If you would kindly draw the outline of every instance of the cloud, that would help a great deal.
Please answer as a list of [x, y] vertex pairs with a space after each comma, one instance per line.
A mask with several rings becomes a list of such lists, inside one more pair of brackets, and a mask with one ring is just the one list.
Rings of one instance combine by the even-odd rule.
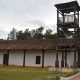
[[[3, 28], [4, 32], [4, 36], [6, 39], [6, 32], [9, 32], [11, 29], [12, 28], [14, 27], [15, 28], [18, 30], [22, 29], [23, 31], [25, 28], [29, 28], [31, 29], [36, 27], [36, 28], [40, 26], [44, 26], [46, 28], [52, 28], [51, 25], [55, 25], [56, 27], [55, 23], [56, 25], [56, 8], [54, 6], [55, 4], [63, 2], [68, 2], [73, 0], [0, 0], [0, 30], [2, 30]], [[1, 31], [0, 34], [3, 34]], [[80, 2], [79, 0], [78, 1]]]
[[6, 39], [8, 37], [8, 33], [10, 33], [4, 30], [0, 30], [0, 39]]

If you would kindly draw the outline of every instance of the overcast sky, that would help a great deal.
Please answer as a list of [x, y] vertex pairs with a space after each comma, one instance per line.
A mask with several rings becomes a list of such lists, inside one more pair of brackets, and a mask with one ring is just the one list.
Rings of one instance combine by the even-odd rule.
[[[40, 26], [46, 27], [44, 28], [46, 29], [50, 28], [53, 29], [54, 33], [56, 30], [56, 8], [54, 6], [55, 4], [60, 3], [74, 1], [72, 0], [0, 0], [0, 39], [2, 38], [6, 39], [7, 37], [7, 35], [9, 32], [13, 27], [17, 29], [18, 30], [23, 30], [27, 28], [34, 29], [39, 27]], [[76, 0], [79, 2], [80, 4], [80, 0]]]

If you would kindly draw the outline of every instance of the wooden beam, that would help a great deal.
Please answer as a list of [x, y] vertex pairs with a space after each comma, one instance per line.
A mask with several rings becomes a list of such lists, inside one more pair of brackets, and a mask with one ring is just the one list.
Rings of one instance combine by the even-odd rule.
[[57, 50], [56, 56], [55, 67], [58, 68], [59, 68], [59, 63], [58, 56], [58, 52]]
[[64, 67], [64, 51], [62, 51], [62, 58], [61, 63], [61, 67]]
[[80, 52], [78, 52], [78, 63], [77, 61], [78, 65], [77, 63], [78, 68], [80, 68]]
[[7, 55], [8, 59], [7, 66], [9, 65], [9, 54], [10, 50], [7, 50]]
[[76, 49], [75, 51], [76, 47], [75, 46], [74, 51], [74, 59], [73, 64], [73, 68], [77, 68], [76, 57]]
[[23, 50], [24, 53], [23, 58], [23, 67], [25, 67], [25, 60], [26, 50]]
[[42, 68], [44, 68], [44, 54], [45, 50], [43, 48], [42, 53]]

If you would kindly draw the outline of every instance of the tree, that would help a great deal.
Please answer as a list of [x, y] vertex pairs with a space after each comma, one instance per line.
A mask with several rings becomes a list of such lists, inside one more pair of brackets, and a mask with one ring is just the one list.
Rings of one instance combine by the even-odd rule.
[[44, 39], [52, 39], [52, 33], [51, 35], [52, 31], [53, 30], [49, 29], [47, 30], [46, 31], [44, 35]]
[[43, 29], [43, 27], [39, 27], [41, 28], [31, 30], [30, 32], [29, 29], [25, 29], [24, 33], [22, 30], [18, 31], [15, 31], [17, 30], [13, 28], [10, 32], [8, 36], [8, 40], [17, 40], [15, 39], [19, 40], [23, 40], [36, 39], [53, 39], [57, 38], [57, 34], [55, 33], [56, 34], [52, 34], [52, 30], [51, 29], [45, 30], [47, 31], [43, 34], [44, 27]]
[[32, 39], [43, 39], [43, 32], [41, 32], [45, 29], [42, 27], [39, 28], [35, 30], [33, 30], [31, 31]]
[[57, 33], [53, 33], [55, 34], [52, 34], [53, 39], [56, 39], [57, 37]]
[[31, 39], [31, 34], [29, 30], [30, 29], [25, 29], [24, 33], [22, 30], [17, 32], [16, 36], [17, 38], [17, 40], [26, 40]]
[[6, 39], [11, 40], [16, 40], [16, 30], [17, 29], [13, 28], [12, 29], [8, 35], [8, 38]]
[[17, 32], [16, 35], [17, 40], [23, 40], [24, 38], [22, 30], [21, 30]]
[[53, 30], [50, 29], [46, 30], [46, 31], [44, 35], [44, 39], [53, 39], [57, 38], [57, 34], [56, 33], [52, 34], [52, 31]]
[[23, 34], [24, 35], [24, 39], [27, 40], [27, 39], [31, 39], [31, 32], [28, 30], [30, 29], [26, 29]]
[[35, 33], [33, 37], [33, 39], [43, 39], [43, 34], [41, 33]]
[[39, 33], [43, 33], [41, 32], [45, 29], [41, 26], [41, 27], [37, 29], [35, 30]]

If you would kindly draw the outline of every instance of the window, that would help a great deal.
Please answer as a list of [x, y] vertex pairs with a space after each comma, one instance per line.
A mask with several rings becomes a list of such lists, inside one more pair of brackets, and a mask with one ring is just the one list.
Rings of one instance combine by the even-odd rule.
[[36, 56], [36, 64], [40, 64], [41, 56]]

